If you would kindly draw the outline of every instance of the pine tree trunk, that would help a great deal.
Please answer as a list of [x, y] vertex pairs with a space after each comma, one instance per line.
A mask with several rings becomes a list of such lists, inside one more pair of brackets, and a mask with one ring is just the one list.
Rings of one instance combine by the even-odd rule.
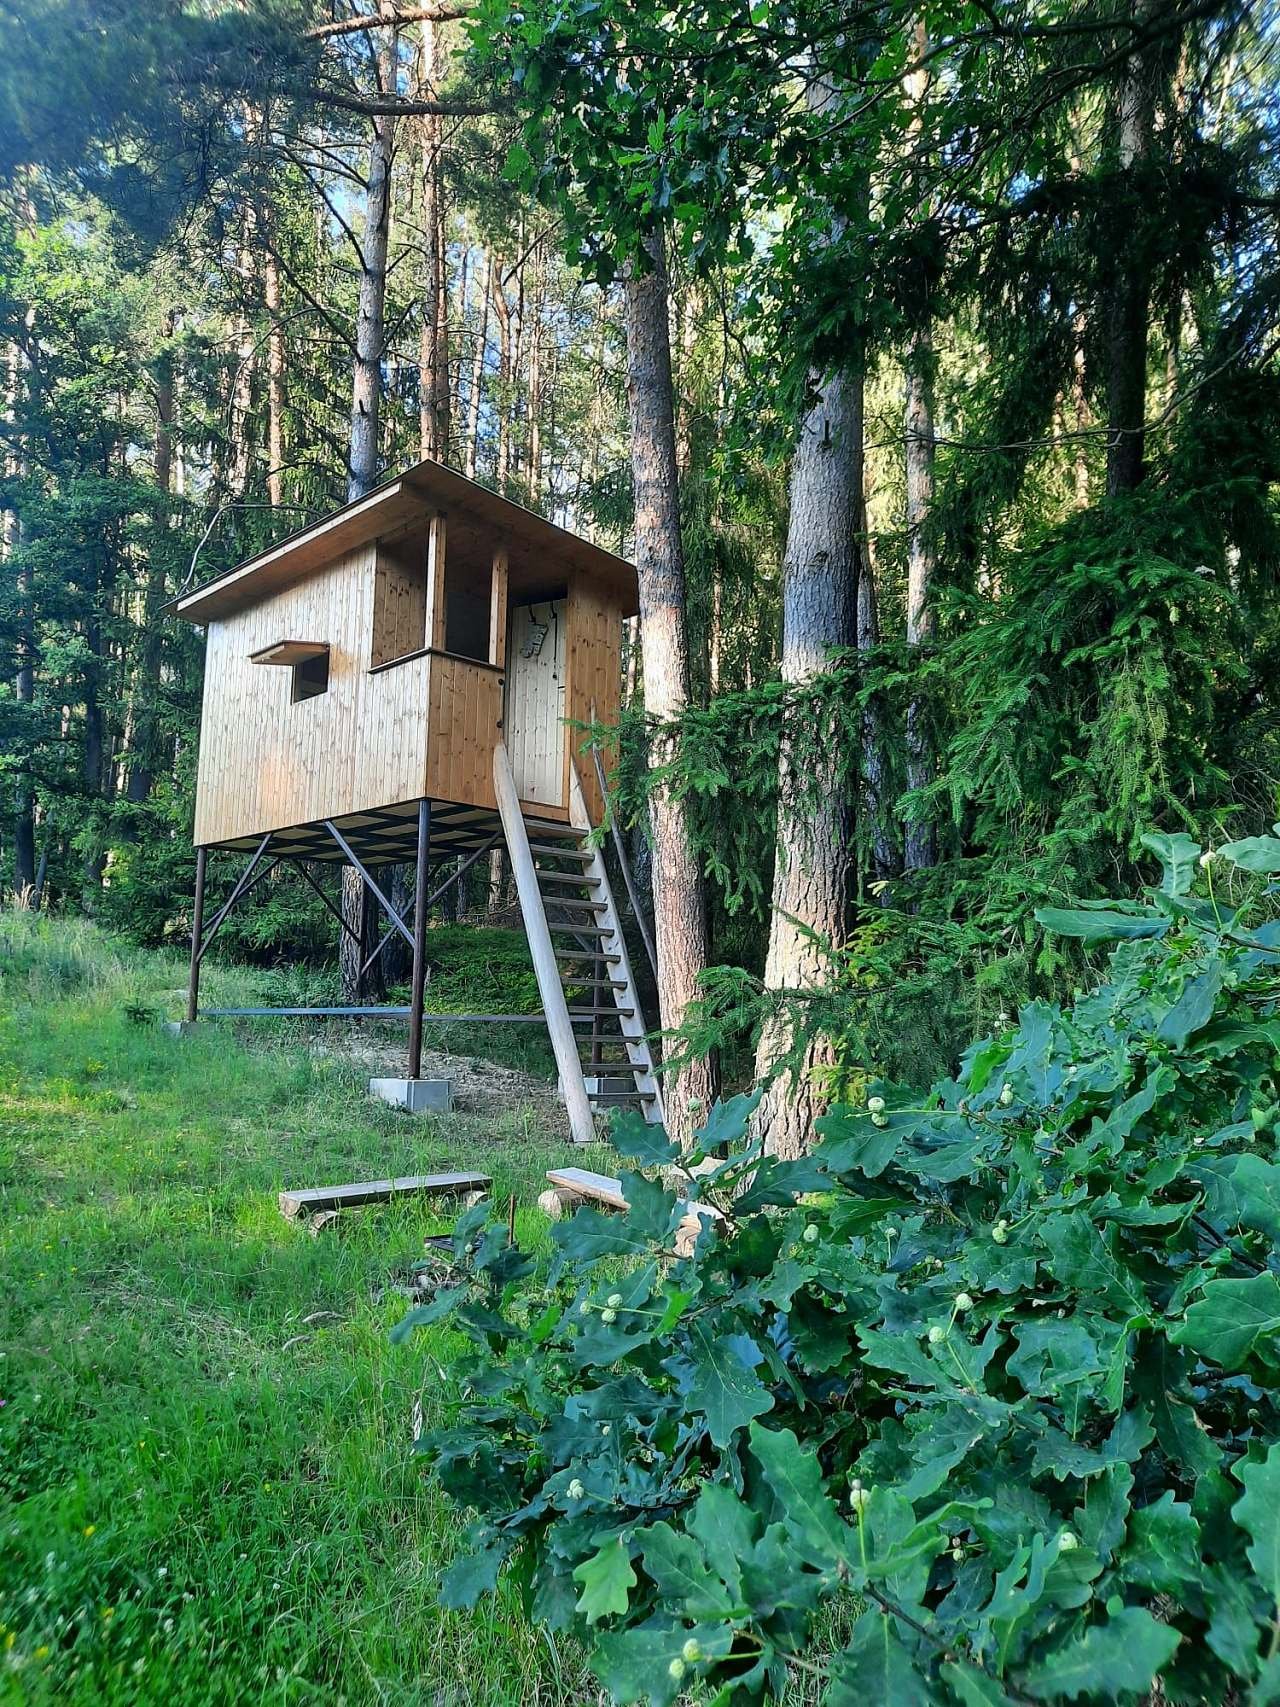
[[[905, 499], [908, 563], [906, 639], [909, 647], [928, 647], [934, 639], [935, 623], [933, 601], [934, 553], [929, 531], [934, 492], [935, 437], [933, 407], [934, 358], [931, 314], [924, 304], [908, 345], [905, 361]], [[909, 790], [924, 790], [933, 779], [934, 762], [927, 704], [913, 694], [906, 714], [906, 777]], [[930, 80], [927, 64], [929, 41], [925, 20], [917, 19], [912, 36], [917, 66], [904, 82], [912, 114], [907, 137], [914, 154], [921, 153]], [[936, 839], [931, 819], [916, 818], [906, 824], [904, 834], [904, 866], [909, 870], [931, 867], [936, 861]]]
[[[828, 378], [803, 422], [792, 464], [788, 532], [782, 575], [783, 625], [781, 671], [785, 684], [800, 685], [829, 666], [829, 651], [856, 641], [857, 536], [861, 511], [862, 475], [861, 376]], [[850, 832], [848, 800], [834, 755], [814, 778], [808, 753], [799, 767], [785, 733], [779, 760], [778, 823], [769, 941], [763, 982], [771, 993], [801, 991], [820, 985], [831, 969], [822, 945], [843, 940]], [[770, 1152], [789, 1158], [803, 1153], [813, 1140], [813, 1121], [826, 1105], [826, 1095], [817, 1075], [834, 1060], [829, 1041], [817, 1037], [808, 1043], [800, 1071], [782, 1073], [768, 1086], [756, 1117], [756, 1130]], [[756, 1079], [766, 1081], [795, 1041], [792, 1018], [782, 1010], [763, 1025], [756, 1052]]]
[[495, 261], [483, 251], [485, 262], [484, 269], [475, 269], [480, 288], [479, 321], [475, 348], [473, 352], [469, 387], [465, 473], [474, 480], [477, 470], [480, 413], [482, 400], [491, 295], [496, 288]]
[[[638, 576], [645, 710], [660, 723], [678, 717], [688, 704], [690, 685], [685, 616], [684, 566], [680, 527], [665, 256], [661, 231], [653, 231], [647, 246], [650, 267], [629, 266], [625, 282], [628, 396], [635, 509], [635, 559]], [[690, 841], [682, 802], [664, 789], [651, 795], [652, 866], [661, 1027], [677, 1028], [698, 992], [698, 977], [707, 966], [709, 949], [705, 891], [701, 868]], [[715, 1059], [696, 1061], [665, 1082], [665, 1102], [671, 1135], [686, 1143], [696, 1121], [690, 1117], [708, 1108], [719, 1090]], [[659, 742], [649, 759], [660, 765], [665, 757]]]
[[[105, 666], [104, 639], [98, 604], [106, 604], [106, 588], [99, 578], [97, 584], [89, 590], [92, 601], [90, 614], [84, 625], [83, 635], [87, 654], [82, 673], [82, 695], [84, 711], [82, 774], [87, 802], [95, 804], [105, 798], [108, 792], [105, 763], [107, 750], [103, 697]], [[84, 899], [90, 907], [100, 889], [105, 865], [105, 853], [98, 836], [85, 851], [83, 866]]]
[[[358, 301], [349, 450], [348, 502], [364, 497], [378, 481], [381, 406], [381, 368], [385, 344], [385, 308], [395, 131], [395, 119], [381, 114], [372, 120]], [[362, 976], [359, 967], [374, 943], [375, 906], [357, 870], [344, 865], [342, 879], [342, 912], [349, 928], [342, 931], [339, 956], [343, 1001], [351, 1004], [367, 999], [373, 986], [368, 975]], [[384, 92], [395, 89], [396, 31], [386, 28], [379, 58], [379, 85]]]
[[237, 271], [242, 298], [236, 321], [235, 364], [231, 380], [229, 416], [230, 455], [229, 478], [231, 494], [238, 499], [243, 499], [248, 490], [252, 461], [251, 425], [254, 373], [257, 359], [255, 329], [248, 302], [256, 243], [256, 221], [253, 206], [245, 205]]
[[283, 319], [280, 267], [270, 244], [264, 249], [263, 264], [264, 299], [268, 320], [267, 373], [267, 494], [271, 505], [278, 506], [284, 503], [284, 417], [287, 405], [286, 382], [286, 355]]
[[[917, 331], [911, 340], [906, 363], [906, 514], [908, 565], [906, 641], [911, 648], [928, 648], [936, 632], [933, 593], [935, 554], [929, 532], [934, 491], [933, 352], [931, 330], [926, 326]], [[908, 789], [921, 791], [932, 782], [935, 768], [927, 702], [913, 694], [906, 715], [906, 773]], [[931, 818], [917, 816], [904, 827], [904, 864], [907, 870], [926, 868], [936, 863], [936, 836]]]
[[499, 359], [495, 462], [496, 485], [500, 494], [507, 495], [510, 462], [512, 398], [512, 318], [505, 291], [500, 260], [495, 256], [491, 302], [499, 324]]
[[[159, 763], [159, 735], [155, 706], [159, 694], [163, 645], [160, 612], [166, 593], [162, 553], [154, 552], [150, 558], [141, 615], [142, 633], [139, 662], [133, 686], [133, 725], [126, 797], [130, 804], [139, 805], [149, 800]], [[172, 359], [169, 351], [163, 351], [156, 366], [156, 421], [153, 461], [154, 481], [158, 490], [167, 497], [172, 486], [175, 391]], [[166, 331], [172, 338], [175, 321], [171, 315]]]
[[[378, 481], [381, 390], [381, 366], [385, 351], [385, 307], [395, 131], [395, 117], [381, 114], [373, 119], [367, 178], [365, 222], [362, 235], [349, 452], [348, 502], [365, 496]], [[388, 29], [381, 32], [386, 41], [379, 56], [379, 82], [383, 92], [395, 89], [396, 31]]]
[[[1137, 488], [1144, 471], [1148, 333], [1151, 280], [1145, 233], [1140, 230], [1134, 243], [1125, 245], [1116, 260], [1107, 312], [1107, 495], [1112, 497]], [[1116, 155], [1119, 169], [1132, 180], [1136, 169], [1146, 161], [1151, 149], [1155, 99], [1155, 75], [1152, 67], [1139, 52], [1126, 60], [1117, 97], [1116, 126]], [[1149, 17], [1160, 0], [1137, 0], [1133, 15], [1138, 23]]]
[[373, 963], [368, 972], [361, 973], [361, 965], [375, 947], [387, 921], [365, 885], [358, 871], [349, 864], [342, 867], [341, 900], [343, 917], [359, 934], [358, 940], [347, 929], [340, 932], [339, 966], [343, 1001], [347, 1003], [367, 1002], [379, 1000], [385, 989], [381, 958]]
[[[883, 705], [877, 695], [869, 698], [862, 718], [862, 817], [869, 836], [874, 877], [883, 881], [896, 875], [898, 867], [897, 855], [888, 826], [889, 767], [887, 756], [888, 729]], [[864, 486], [860, 533], [863, 543], [860, 554], [857, 594], [857, 648], [864, 657], [880, 645], [880, 634], [875, 554], [868, 521]], [[859, 415], [862, 419], [861, 397], [859, 399]]]
[[[23, 532], [19, 512], [7, 508], [0, 519], [0, 560], [7, 564], [17, 556], [20, 564], [15, 575], [15, 638], [16, 668], [13, 687], [17, 704], [30, 708], [34, 703], [35, 667], [35, 641], [34, 582], [30, 567], [21, 562]], [[35, 789], [28, 762], [17, 772], [14, 784], [13, 851], [15, 893], [21, 897], [34, 889], [36, 878], [35, 837]], [[13, 424], [17, 418], [24, 358], [21, 347], [16, 341], [9, 345], [6, 358], [4, 420]], [[13, 479], [24, 474], [23, 457], [13, 450], [5, 456], [5, 475]], [[34, 310], [29, 310], [26, 319], [28, 331], [34, 325]]]
[[[443, 120], [430, 114], [421, 120], [422, 203], [421, 218], [425, 256], [422, 318], [419, 357], [420, 451], [422, 457], [447, 460], [451, 432], [446, 225], [443, 179]], [[439, 27], [427, 20], [422, 23], [419, 81], [425, 92], [433, 91], [441, 80], [444, 62]]]
[[1092, 414], [1088, 399], [1086, 359], [1087, 323], [1084, 314], [1078, 313], [1073, 316], [1074, 343], [1071, 380], [1072, 424], [1075, 437], [1073, 464], [1073, 488], [1076, 508], [1086, 509], [1090, 501], [1090, 476], [1087, 435], [1092, 427]]
[[529, 307], [531, 325], [529, 337], [527, 418], [528, 422], [526, 480], [527, 503], [537, 509], [541, 497], [542, 449], [542, 428], [541, 419], [544, 402], [544, 377], [541, 317], [543, 268], [540, 243], [533, 253], [533, 288], [530, 294]]

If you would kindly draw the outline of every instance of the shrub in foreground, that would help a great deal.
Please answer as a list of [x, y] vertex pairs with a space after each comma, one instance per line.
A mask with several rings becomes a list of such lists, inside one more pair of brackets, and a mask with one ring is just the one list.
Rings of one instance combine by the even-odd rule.
[[[630, 1212], [608, 1217], [586, 1208], [555, 1228], [557, 1259], [545, 1276], [477, 1212], [457, 1228], [457, 1281], [401, 1324], [445, 1319], [473, 1341], [452, 1423], [421, 1443], [448, 1496], [472, 1514], [467, 1546], [442, 1586], [446, 1604], [470, 1605], [510, 1570], [534, 1619], [587, 1633], [599, 1679], [616, 1700], [748, 1702], [777, 1696], [793, 1669], [819, 1680], [827, 1704], [1137, 1701], [1158, 1685], [1169, 1703], [1280, 1702], [1280, 1166], [1276, 1163], [1280, 1033], [1280, 924], [1268, 918], [1280, 838], [1256, 838], [1225, 848], [1201, 876], [1188, 837], [1158, 838], [1165, 880], [1144, 902], [1085, 906], [1044, 916], [1048, 927], [1091, 940], [1118, 939], [1107, 981], [1067, 1010], [1032, 1002], [1009, 1032], [974, 1045], [957, 1075], [920, 1098], [886, 1083], [824, 1120], [817, 1150], [797, 1163], [762, 1157], [745, 1140], [752, 1098], [716, 1108], [690, 1156], [638, 1122], [619, 1125]], [[688, 1260], [669, 1256], [684, 1197], [716, 1206]], [[837, 1600], [856, 1609], [850, 1640], [834, 1653], [813, 1642], [816, 1615]]]

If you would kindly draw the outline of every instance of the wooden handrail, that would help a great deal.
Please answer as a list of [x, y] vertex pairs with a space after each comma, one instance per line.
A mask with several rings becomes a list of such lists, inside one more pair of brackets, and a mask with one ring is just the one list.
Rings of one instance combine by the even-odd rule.
[[493, 765], [494, 789], [547, 1024], [559, 1072], [573, 1141], [581, 1145], [595, 1141], [595, 1124], [542, 899], [514, 775], [504, 743], [499, 739], [494, 746]]
[[473, 666], [479, 670], [500, 676], [506, 675], [505, 667], [480, 659], [452, 652], [436, 647], [424, 647], [369, 667], [368, 674], [380, 673], [424, 657], [435, 657]]

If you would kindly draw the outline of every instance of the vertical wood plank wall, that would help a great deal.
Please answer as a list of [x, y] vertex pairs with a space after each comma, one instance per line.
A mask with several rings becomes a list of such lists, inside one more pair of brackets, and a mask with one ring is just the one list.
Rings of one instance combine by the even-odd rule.
[[[308, 578], [209, 626], [194, 836], [196, 844], [226, 841], [429, 796], [441, 800], [493, 809], [492, 755], [503, 717], [501, 674], [495, 667], [453, 656], [425, 652], [370, 674], [377, 599], [391, 599], [395, 576], [382, 573], [390, 560], [371, 545], [343, 557]], [[621, 615], [611, 596], [584, 574], [570, 577], [566, 629], [566, 692], [561, 717], [616, 721], [620, 701]], [[292, 672], [288, 667], [252, 664], [250, 654], [284, 640], [320, 641], [330, 645], [328, 692], [292, 704]], [[604, 810], [590, 760], [578, 760], [578, 771], [595, 822]], [[565, 776], [582, 737], [553, 723], [547, 738], [560, 743]]]
[[[621, 702], [621, 611], [598, 583], [577, 571], [569, 581], [568, 688], [566, 717], [573, 722], [588, 722], [594, 720], [612, 726], [617, 724]], [[575, 762], [593, 824], [601, 823], [605, 806], [590, 756], [578, 753], [584, 739], [582, 732], [571, 727], [566, 752], [566, 789], [568, 763]], [[612, 756], [607, 750], [601, 754], [607, 771], [612, 769]]]
[[495, 668], [458, 657], [437, 655], [431, 659], [425, 794], [436, 800], [494, 808], [493, 749], [501, 735], [502, 699], [501, 674]]
[[[369, 675], [375, 577], [375, 548], [368, 547], [339, 560], [292, 587], [209, 627], [195, 818], [196, 843], [226, 840], [420, 797], [426, 770], [430, 658], [424, 655], [377, 674]], [[290, 668], [252, 664], [249, 654], [283, 639], [325, 641], [330, 647], [328, 691], [293, 704]]]

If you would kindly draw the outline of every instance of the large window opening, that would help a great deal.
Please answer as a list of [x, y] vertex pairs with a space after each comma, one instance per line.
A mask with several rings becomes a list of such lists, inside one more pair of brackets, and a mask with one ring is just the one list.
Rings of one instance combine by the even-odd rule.
[[484, 661], [489, 659], [491, 586], [492, 568], [482, 582], [477, 578], [464, 577], [451, 565], [446, 571], [444, 594], [445, 608], [444, 631], [444, 650], [459, 656]]
[[376, 550], [375, 588], [370, 666], [375, 667], [420, 651], [430, 643], [427, 633], [427, 578], [428, 534], [425, 529], [388, 541], [379, 541]]
[[[370, 664], [373, 669], [431, 648], [467, 659], [494, 663], [494, 539], [468, 527], [463, 519], [441, 519], [377, 543]], [[435, 525], [434, 574], [431, 526]]]
[[491, 653], [494, 539], [492, 534], [468, 524], [463, 515], [449, 516], [444, 568], [441, 644], [444, 650], [457, 656], [484, 662], [494, 662]]

